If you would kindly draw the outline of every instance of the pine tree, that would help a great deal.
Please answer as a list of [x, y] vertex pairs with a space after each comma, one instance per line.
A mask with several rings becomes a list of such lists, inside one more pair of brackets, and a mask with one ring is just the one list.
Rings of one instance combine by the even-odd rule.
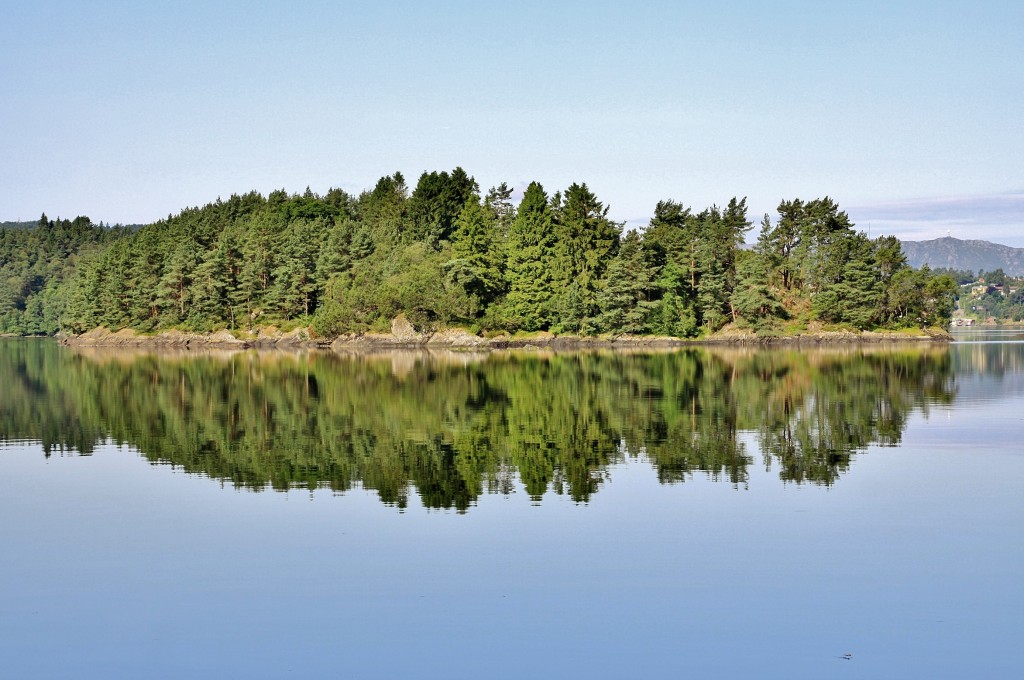
[[452, 259], [445, 264], [450, 279], [479, 301], [481, 308], [489, 305], [504, 291], [505, 285], [502, 263], [503, 257], [497, 227], [497, 221], [492, 212], [482, 205], [475, 194], [466, 203], [456, 221], [451, 246]]
[[736, 266], [737, 282], [730, 298], [730, 303], [736, 314], [760, 332], [769, 330], [777, 319], [785, 318], [785, 310], [769, 283], [771, 270], [770, 261], [758, 251], [739, 253]]
[[563, 300], [557, 306], [573, 316], [562, 316], [558, 325], [567, 328], [583, 328], [578, 313], [581, 308], [585, 319], [597, 314], [597, 285], [604, 273], [604, 268], [618, 250], [621, 227], [607, 219], [608, 207], [601, 203], [585, 184], [573, 184], [568, 188], [557, 212], [556, 281], [565, 295], [572, 289], [580, 298], [571, 302]]
[[498, 233], [502, 239], [507, 238], [509, 228], [515, 217], [515, 207], [511, 200], [513, 190], [503, 181], [501, 184], [490, 189], [485, 199], [485, 206], [492, 214], [495, 220]]
[[316, 276], [318, 255], [327, 232], [325, 217], [319, 217], [312, 220], [300, 218], [291, 222], [282, 237], [273, 271], [273, 287], [268, 296], [268, 303], [283, 319], [291, 319], [300, 316], [309, 316], [315, 308], [319, 286]]
[[622, 240], [618, 253], [608, 266], [606, 276], [598, 296], [599, 309], [598, 326], [602, 331], [615, 334], [641, 334], [647, 331], [647, 322], [652, 310], [658, 304], [650, 299], [653, 286], [650, 270], [645, 259], [639, 234], [630, 230]]
[[268, 210], [257, 214], [242, 223], [246, 229], [240, 243], [241, 262], [236, 293], [236, 304], [241, 303], [251, 322], [267, 311], [270, 293], [274, 280], [274, 273], [280, 253], [280, 246], [284, 225], [282, 217], [275, 211]]
[[554, 312], [552, 308], [553, 282], [555, 263], [555, 241], [552, 218], [547, 196], [539, 183], [533, 181], [527, 188], [516, 215], [510, 227], [506, 252], [507, 274], [509, 291], [504, 301], [503, 313], [510, 327], [531, 331], [549, 328]]
[[411, 230], [409, 234], [411, 240], [426, 242], [438, 250], [442, 241], [447, 241], [451, 236], [456, 219], [471, 196], [478, 193], [479, 188], [475, 180], [460, 167], [456, 167], [450, 175], [446, 172], [422, 173], [409, 201], [409, 210], [411, 221]]
[[175, 243], [167, 254], [157, 291], [157, 296], [164, 310], [163, 315], [166, 324], [172, 326], [182, 322], [187, 318], [194, 294], [193, 279], [201, 257], [201, 248], [189, 232]]

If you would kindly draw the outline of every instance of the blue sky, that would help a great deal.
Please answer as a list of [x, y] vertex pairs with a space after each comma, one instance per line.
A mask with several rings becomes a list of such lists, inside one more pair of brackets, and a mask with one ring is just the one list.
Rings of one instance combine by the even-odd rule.
[[357, 193], [398, 169], [412, 185], [421, 172], [463, 166], [485, 188], [503, 181], [521, 187], [535, 179], [551, 191], [585, 180], [620, 221], [643, 225], [659, 199], [672, 198], [698, 208], [746, 195], [754, 222], [785, 198], [832, 196], [863, 229], [908, 238], [982, 238], [1024, 247], [1024, 3], [1014, 2], [559, 2], [289, 2], [63, 2], [0, 0], [0, 77], [4, 94], [0, 115], [0, 221], [83, 214], [109, 222], [148, 222], [187, 207], [248, 190], [324, 191], [334, 185]]

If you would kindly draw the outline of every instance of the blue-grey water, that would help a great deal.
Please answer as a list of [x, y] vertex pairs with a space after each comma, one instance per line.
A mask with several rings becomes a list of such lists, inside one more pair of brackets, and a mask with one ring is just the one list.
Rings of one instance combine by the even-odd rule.
[[1015, 331], [962, 333], [949, 348], [828, 348], [820, 350], [690, 350], [667, 354], [388, 355], [364, 357], [243, 353], [183, 355], [76, 351], [37, 340], [0, 342], [0, 678], [195, 678], [368, 677], [395, 678], [1020, 678], [1024, 601], [1024, 346]]

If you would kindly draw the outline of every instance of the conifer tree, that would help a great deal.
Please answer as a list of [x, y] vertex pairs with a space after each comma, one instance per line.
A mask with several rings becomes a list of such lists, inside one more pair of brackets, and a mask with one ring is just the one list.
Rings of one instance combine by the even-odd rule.
[[515, 217], [515, 207], [512, 202], [511, 198], [513, 191], [505, 181], [489, 190], [484, 202], [486, 207], [492, 214], [495, 220], [498, 233], [502, 239], [507, 238], [509, 228]]
[[739, 252], [736, 266], [737, 282], [730, 298], [730, 305], [741, 318], [749, 323], [759, 332], [770, 330], [777, 319], [785, 318], [785, 310], [769, 282], [771, 269], [769, 260], [758, 251]]
[[503, 314], [512, 327], [530, 331], [548, 328], [553, 317], [552, 300], [554, 292], [553, 282], [555, 274], [555, 240], [552, 218], [547, 196], [539, 183], [533, 181], [526, 189], [515, 218], [510, 227], [506, 252], [507, 274], [509, 290], [503, 305]]
[[482, 205], [478, 196], [473, 195], [467, 201], [455, 223], [451, 247], [452, 258], [444, 265], [451, 280], [459, 285], [470, 295], [474, 296], [482, 307], [490, 304], [504, 291], [503, 260], [500, 238], [497, 232], [497, 221], [493, 213]]
[[641, 334], [646, 332], [648, 318], [656, 303], [650, 299], [653, 285], [644, 255], [640, 235], [635, 231], [630, 231], [623, 237], [619, 251], [608, 266], [606, 276], [598, 296], [599, 312], [598, 325], [601, 330], [615, 334]]
[[439, 250], [442, 241], [447, 241], [451, 236], [456, 219], [470, 197], [479, 191], [476, 181], [460, 167], [456, 167], [450, 175], [446, 172], [422, 173], [409, 201], [409, 210], [411, 222], [410, 240], [426, 242]]
[[585, 184], [573, 183], [566, 191], [557, 211], [556, 231], [557, 235], [556, 250], [556, 283], [566, 296], [571, 290], [578, 299], [560, 301], [556, 306], [565, 311], [559, 322], [562, 327], [583, 328], [582, 319], [597, 315], [597, 286], [607, 264], [617, 251], [621, 227], [607, 219], [608, 207], [601, 203]]

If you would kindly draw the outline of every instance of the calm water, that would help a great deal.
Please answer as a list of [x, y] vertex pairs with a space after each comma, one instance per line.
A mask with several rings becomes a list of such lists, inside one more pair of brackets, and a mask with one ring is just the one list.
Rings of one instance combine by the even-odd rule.
[[69, 350], [44, 341], [0, 340], [0, 678], [146, 677], [619, 678], [909, 678], [1020, 677], [1024, 554], [1024, 346], [1015, 332], [973, 333], [951, 346], [807, 350], [700, 350], [647, 354], [386, 354], [368, 357], [263, 353], [165, 355]]

